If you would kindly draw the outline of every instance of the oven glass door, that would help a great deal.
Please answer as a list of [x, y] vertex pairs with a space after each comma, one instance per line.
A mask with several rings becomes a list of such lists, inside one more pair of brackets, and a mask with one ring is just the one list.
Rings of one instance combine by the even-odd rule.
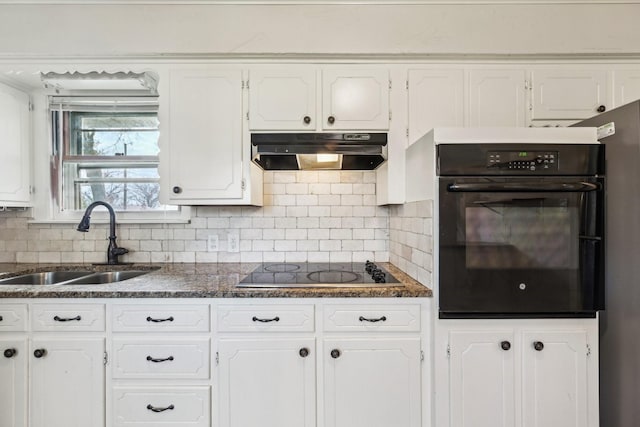
[[439, 281], [440, 317], [594, 316], [595, 310], [603, 307], [603, 244], [602, 240], [603, 220], [603, 199], [602, 182], [596, 179], [554, 177], [556, 178], [440, 178]]

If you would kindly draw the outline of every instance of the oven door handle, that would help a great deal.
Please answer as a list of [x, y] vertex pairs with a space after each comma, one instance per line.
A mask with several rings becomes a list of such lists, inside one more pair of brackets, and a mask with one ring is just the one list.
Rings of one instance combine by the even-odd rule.
[[600, 183], [580, 182], [563, 182], [541, 183], [532, 183], [515, 182], [511, 183], [452, 183], [447, 186], [448, 192], [587, 192], [600, 190], [602, 187]]

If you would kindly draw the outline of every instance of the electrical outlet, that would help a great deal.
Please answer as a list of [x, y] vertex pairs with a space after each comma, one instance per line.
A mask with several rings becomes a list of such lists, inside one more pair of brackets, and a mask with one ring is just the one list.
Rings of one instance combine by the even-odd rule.
[[228, 234], [227, 251], [230, 252], [239, 252], [239, 234], [237, 233], [230, 233]]
[[213, 234], [208, 236], [207, 246], [208, 252], [215, 252], [219, 251], [219, 239], [217, 234]]

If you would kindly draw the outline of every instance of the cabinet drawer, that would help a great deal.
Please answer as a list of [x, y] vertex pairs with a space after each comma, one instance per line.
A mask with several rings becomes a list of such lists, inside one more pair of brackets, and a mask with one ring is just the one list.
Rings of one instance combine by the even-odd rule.
[[209, 337], [183, 339], [178, 337], [173, 338], [153, 339], [139, 338], [135, 337], [126, 339], [114, 338], [113, 343], [113, 377], [125, 379], [134, 378], [168, 378], [191, 379], [208, 379], [210, 374], [210, 341]]
[[198, 332], [208, 332], [210, 323], [209, 305], [158, 305], [148, 304], [146, 305], [114, 305], [112, 309], [112, 330], [118, 332], [163, 331]]
[[105, 307], [101, 304], [33, 304], [31, 313], [32, 325], [32, 330], [37, 331], [105, 331]]
[[324, 307], [324, 311], [323, 318], [325, 331], [420, 331], [421, 327], [420, 316], [420, 305], [416, 304], [414, 305], [382, 305], [376, 306], [368, 305], [364, 306], [346, 305], [328, 305]]
[[25, 331], [27, 327], [27, 308], [26, 304], [0, 304], [0, 331]]
[[314, 305], [249, 305], [247, 306], [220, 306], [217, 311], [218, 313], [218, 327], [221, 332], [258, 331], [302, 331], [307, 332], [314, 331]]
[[114, 426], [140, 426], [187, 427], [210, 426], [210, 388], [205, 386], [199, 387], [181, 387], [173, 386], [141, 387], [113, 387]]

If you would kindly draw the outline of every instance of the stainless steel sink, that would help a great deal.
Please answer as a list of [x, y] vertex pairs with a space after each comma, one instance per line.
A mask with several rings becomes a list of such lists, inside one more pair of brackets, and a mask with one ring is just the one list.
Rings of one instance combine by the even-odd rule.
[[157, 270], [157, 267], [152, 269], [138, 270], [100, 271], [83, 270], [73, 271], [49, 271], [25, 274], [4, 279], [0, 279], [0, 285], [74, 285], [97, 284], [107, 284], [122, 281], [143, 275], [152, 271]]
[[143, 275], [150, 271], [128, 270], [123, 271], [119, 271], [99, 272], [75, 279], [60, 284], [71, 284], [75, 285], [84, 284], [105, 284], [122, 281]]
[[86, 276], [93, 273], [92, 271], [46, 271], [48, 272], [31, 273], [0, 280], [0, 284], [13, 285], [48, 285], [62, 282]]

